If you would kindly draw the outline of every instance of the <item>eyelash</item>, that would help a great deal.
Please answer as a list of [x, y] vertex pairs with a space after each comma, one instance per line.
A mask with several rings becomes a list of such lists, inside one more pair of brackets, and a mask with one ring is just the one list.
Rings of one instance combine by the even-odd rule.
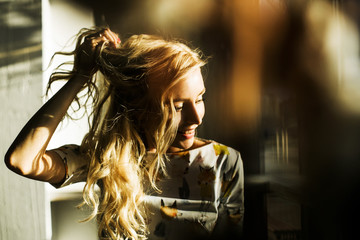
[[204, 102], [205, 100], [205, 98], [203, 96], [202, 98], [197, 100], [196, 103]]
[[175, 110], [178, 112], [182, 110], [183, 106], [179, 107], [175, 107]]
[[[205, 101], [205, 99], [203, 96], [202, 98], [195, 101], [196, 104], [200, 103]], [[183, 106], [183, 105], [179, 107], [176, 107], [175, 105], [175, 109], [177, 112], [182, 110]]]

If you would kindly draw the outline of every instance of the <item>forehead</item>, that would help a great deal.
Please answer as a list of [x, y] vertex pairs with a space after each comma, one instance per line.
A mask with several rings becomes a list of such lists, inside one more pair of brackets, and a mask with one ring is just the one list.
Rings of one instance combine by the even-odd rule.
[[204, 90], [204, 83], [200, 68], [196, 68], [185, 75], [186, 76], [182, 79], [171, 88], [169, 90], [168, 95], [176, 101], [179, 100], [179, 101], [198, 97]]
[[172, 84], [168, 81], [164, 81], [162, 77], [157, 78], [153, 78], [148, 84], [149, 95], [151, 99], [160, 99], [163, 97], [168, 98], [170, 97], [174, 99], [187, 98], [191, 95], [198, 94], [204, 90], [204, 84], [201, 72], [200, 67], [198, 67], [191, 70], [187, 73], [171, 87], [169, 89], [169, 84]]

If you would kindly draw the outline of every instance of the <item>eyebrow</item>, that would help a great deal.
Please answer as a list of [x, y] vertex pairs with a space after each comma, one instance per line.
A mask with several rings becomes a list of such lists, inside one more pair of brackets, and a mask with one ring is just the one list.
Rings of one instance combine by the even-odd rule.
[[[187, 100], [188, 99], [184, 99], [178, 98], [180, 99], [174, 99], [173, 102], [183, 102]], [[202, 88], [204, 89], [198, 94], [198, 97], [202, 95], [206, 92], [206, 88]]]
[[206, 92], [206, 88], [203, 88], [203, 89], [199, 94], [198, 96], [202, 95]]

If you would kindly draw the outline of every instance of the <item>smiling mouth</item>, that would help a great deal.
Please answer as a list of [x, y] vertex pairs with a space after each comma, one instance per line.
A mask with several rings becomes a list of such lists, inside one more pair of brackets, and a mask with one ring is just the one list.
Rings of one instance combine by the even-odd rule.
[[195, 129], [190, 129], [192, 130], [188, 130], [180, 131], [179, 129], [178, 134], [179, 134], [184, 137], [184, 138], [189, 139], [193, 137], [194, 137], [195, 133]]

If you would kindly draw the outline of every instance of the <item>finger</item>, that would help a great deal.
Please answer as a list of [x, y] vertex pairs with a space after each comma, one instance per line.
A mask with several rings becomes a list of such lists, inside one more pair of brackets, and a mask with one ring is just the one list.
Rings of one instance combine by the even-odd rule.
[[114, 39], [112, 31], [108, 29], [105, 29], [104, 34], [112, 43], [115, 39]]
[[119, 43], [120, 41], [118, 34], [117, 34], [114, 32], [110, 30], [109, 29], [109, 33], [112, 37], [115, 43]]
[[121, 42], [120, 38], [119, 38], [118, 34], [115, 33], [109, 29], [108, 28], [106, 32], [109, 36], [110, 38], [111, 36], [111, 41], [115, 47], [119, 47]]
[[91, 39], [91, 44], [94, 48], [95, 47], [101, 43], [104, 42], [108, 41], [105, 36], [100, 37], [102, 38], [97, 38]]
[[117, 48], [116, 47], [120, 46], [120, 40], [117, 34], [116, 34], [109, 29], [103, 29], [105, 30], [88, 35], [85, 39], [85, 41], [88, 41], [94, 49], [97, 45], [105, 43], [105, 44], [109, 44], [110, 43], [113, 47]]
[[[109, 41], [103, 36], [104, 37], [92, 39], [87, 41], [87, 43], [85, 45], [85, 49], [87, 49], [86, 51], [90, 52], [94, 52], [98, 47], [99, 46], [100, 46], [105, 43]], [[92, 53], [89, 54], [92, 55]]]
[[104, 32], [104, 34], [106, 37], [111, 43], [114, 47], [116, 47], [118, 43], [118, 42], [117, 38], [118, 39], [117, 35], [110, 30], [111, 29], [106, 29]]

